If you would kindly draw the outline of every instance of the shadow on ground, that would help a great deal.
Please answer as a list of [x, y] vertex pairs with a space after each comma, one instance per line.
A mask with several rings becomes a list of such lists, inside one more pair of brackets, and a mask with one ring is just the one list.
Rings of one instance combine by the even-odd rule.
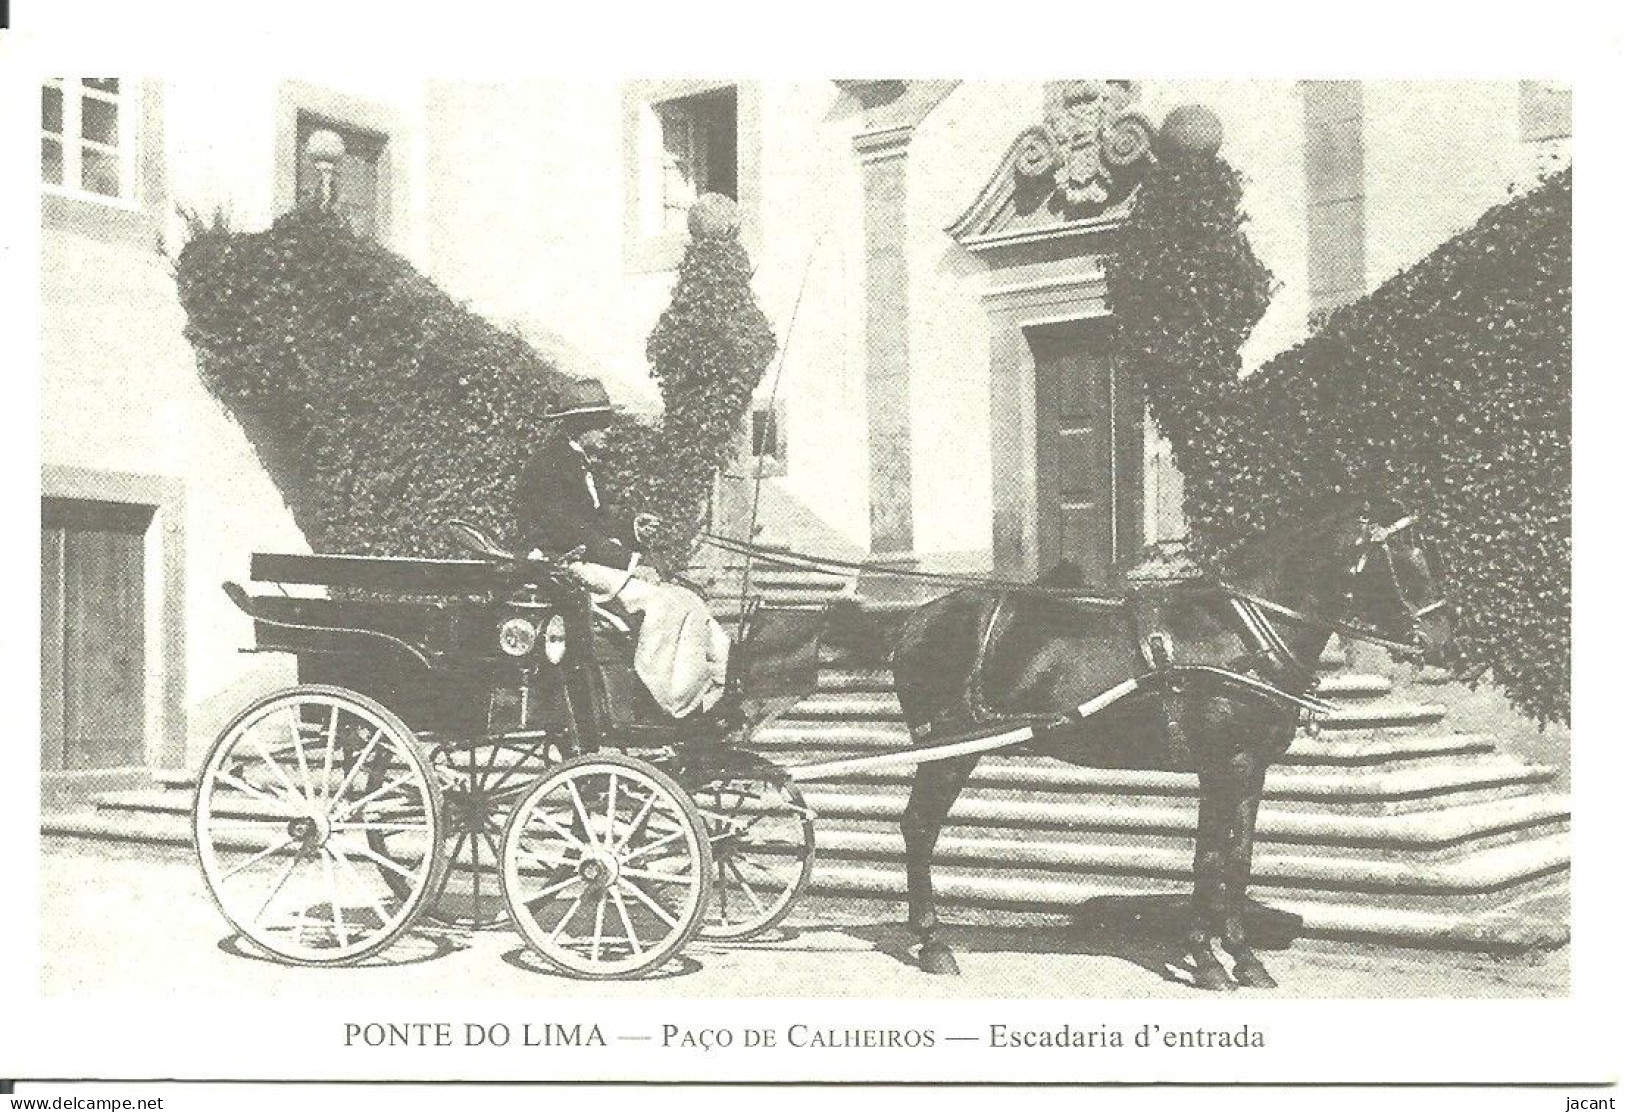
[[[1191, 966], [1186, 938], [1191, 915], [1191, 901], [1187, 895], [1099, 896], [1080, 905], [1070, 922], [1050, 924], [943, 924], [939, 934], [958, 953], [1000, 953], [1057, 954], [1111, 957], [1135, 964], [1171, 983], [1191, 985]], [[1251, 945], [1260, 950], [1284, 950], [1302, 931], [1302, 918], [1249, 900], [1245, 923]], [[899, 962], [918, 968], [918, 938], [906, 925], [889, 923], [835, 928], [842, 933], [867, 942]]]
[[[389, 968], [433, 962], [469, 948], [467, 941], [447, 934], [413, 930], [396, 939], [384, 950], [361, 961], [345, 964], [354, 968]], [[217, 945], [221, 951], [236, 958], [285, 966], [291, 964], [263, 951], [239, 935], [234, 934], [221, 939]]]
[[[502, 956], [503, 961], [514, 968], [529, 974], [547, 977], [574, 979], [570, 974], [556, 968], [545, 959], [526, 947], [521, 947], [505, 952]], [[639, 981], [660, 981], [680, 979], [700, 972], [704, 967], [701, 963], [685, 954], [679, 954], [666, 960], [661, 966], [637, 975]]]

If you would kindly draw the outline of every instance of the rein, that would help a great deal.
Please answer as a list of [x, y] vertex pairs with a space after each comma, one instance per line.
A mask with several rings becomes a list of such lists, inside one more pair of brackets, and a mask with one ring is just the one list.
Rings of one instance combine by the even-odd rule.
[[929, 572], [912, 569], [889, 567], [822, 556], [813, 556], [785, 550], [771, 549], [704, 531], [700, 536], [704, 542], [722, 551], [782, 567], [838, 574], [880, 575], [949, 587], [979, 589], [1062, 599], [1105, 608], [1119, 609], [1126, 605], [1124, 599], [1095, 593], [1089, 590], [1054, 587], [986, 577]]
[[[836, 574], [878, 575], [947, 587], [976, 589], [1059, 599], [1106, 609], [1123, 609], [1128, 600], [1083, 590], [1052, 587], [993, 578], [881, 566], [823, 556], [813, 556], [786, 550], [767, 549], [754, 544], [704, 531], [702, 539], [719, 550], [777, 566]], [[1312, 675], [1315, 669], [1296, 659], [1274, 629], [1268, 615], [1335, 633], [1345, 638], [1371, 643], [1403, 658], [1418, 662], [1424, 655], [1419, 647], [1385, 636], [1362, 625], [1309, 613], [1240, 589], [1222, 581], [1198, 583], [1195, 588], [1215, 590], [1254, 609], [1263, 632], [1297, 669]], [[1358, 575], [1375, 545], [1385, 548], [1389, 538], [1413, 524], [1414, 518], [1407, 517], [1390, 525], [1370, 530], [1353, 573]], [[1447, 604], [1441, 598], [1418, 609], [1408, 607], [1413, 620]]]
[[1411, 660], [1421, 660], [1422, 652], [1419, 648], [1384, 636], [1359, 625], [1307, 613], [1221, 583], [1221, 588], [1234, 597], [1246, 602], [1258, 610], [1305, 625], [1322, 628], [1347, 638], [1368, 642]]

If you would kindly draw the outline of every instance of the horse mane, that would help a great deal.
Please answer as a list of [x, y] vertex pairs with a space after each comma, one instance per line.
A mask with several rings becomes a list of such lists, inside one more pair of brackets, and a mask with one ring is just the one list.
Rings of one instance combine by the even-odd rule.
[[1307, 534], [1320, 531], [1329, 523], [1346, 514], [1366, 512], [1368, 507], [1378, 512], [1385, 524], [1400, 517], [1398, 505], [1383, 499], [1373, 499], [1345, 492], [1335, 492], [1322, 495], [1286, 513], [1284, 517], [1231, 544], [1217, 548], [1208, 564], [1222, 577], [1228, 577], [1256, 566], [1261, 553], [1276, 556], [1288, 551]]

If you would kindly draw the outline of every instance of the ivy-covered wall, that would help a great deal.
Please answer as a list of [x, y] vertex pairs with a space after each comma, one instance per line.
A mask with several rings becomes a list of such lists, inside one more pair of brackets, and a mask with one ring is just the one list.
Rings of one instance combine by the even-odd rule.
[[1316, 334], [1239, 380], [1236, 350], [1265, 304], [1268, 287], [1243, 233], [1238, 182], [1219, 158], [1164, 161], [1147, 183], [1109, 271], [1109, 285], [1125, 351], [1147, 383], [1153, 416], [1171, 439], [1186, 479], [1186, 509], [1195, 536], [1210, 549], [1309, 506], [1332, 490], [1390, 496], [1418, 515], [1444, 566], [1450, 597], [1459, 606], [1458, 647], [1464, 667], [1485, 666], [1517, 705], [1540, 720], [1567, 719], [1569, 713], [1571, 501], [1570, 483], [1572, 170], [1502, 205], [1364, 298], [1333, 313]]
[[242, 423], [314, 551], [435, 556], [454, 555], [440, 523], [459, 516], [505, 533], [512, 523], [512, 486], [518, 471], [548, 429], [543, 418], [563, 379], [524, 342], [460, 306], [394, 253], [318, 213], [303, 211], [284, 216], [262, 233], [234, 233], [223, 226], [196, 229], [176, 260], [176, 281], [205, 387]]
[[[234, 233], [222, 225], [197, 227], [176, 261], [177, 285], [203, 384], [243, 425], [314, 551], [437, 556], [457, 554], [440, 525], [451, 518], [468, 519], [505, 537], [513, 524], [513, 481], [542, 438], [559, 433], [545, 418], [565, 378], [522, 339], [459, 305], [397, 255], [319, 212], [301, 211], [280, 218], [265, 233]], [[687, 564], [708, 510], [712, 476], [731, 450], [752, 392], [776, 349], [776, 340], [751, 291], [751, 264], [737, 237], [737, 216], [723, 199], [714, 199], [701, 213], [669, 306], [649, 338], [648, 355], [667, 408], [658, 423], [622, 415], [612, 426], [600, 470], [605, 500], [664, 519], [650, 555], [669, 572]]]

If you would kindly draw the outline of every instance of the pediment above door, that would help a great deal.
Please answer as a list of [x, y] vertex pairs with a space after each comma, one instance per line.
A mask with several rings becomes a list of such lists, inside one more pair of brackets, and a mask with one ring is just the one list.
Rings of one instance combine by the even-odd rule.
[[1138, 93], [1137, 83], [1123, 80], [1068, 80], [1047, 84], [1043, 119], [1017, 135], [997, 170], [967, 210], [946, 230], [964, 247], [977, 254], [995, 253], [1001, 248], [1086, 236], [1115, 226], [1130, 210], [1136, 189], [1152, 156], [1153, 129], [1147, 118], [1132, 109]]

